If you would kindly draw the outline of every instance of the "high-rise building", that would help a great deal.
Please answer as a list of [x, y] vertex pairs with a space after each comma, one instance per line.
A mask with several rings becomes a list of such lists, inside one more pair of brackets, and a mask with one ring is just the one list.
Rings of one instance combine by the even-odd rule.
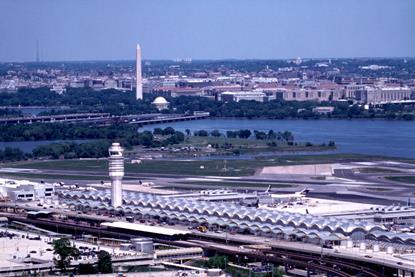
[[143, 99], [142, 76], [141, 63], [141, 49], [139, 44], [137, 44], [136, 53], [136, 99]]
[[111, 179], [112, 190], [111, 195], [111, 205], [114, 207], [118, 207], [122, 206], [122, 181], [124, 174], [124, 166], [123, 149], [119, 143], [113, 143], [109, 149], [109, 175]]

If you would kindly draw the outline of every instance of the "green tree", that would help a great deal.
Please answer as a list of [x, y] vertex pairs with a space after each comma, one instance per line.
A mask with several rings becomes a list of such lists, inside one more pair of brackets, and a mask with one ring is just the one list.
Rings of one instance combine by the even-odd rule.
[[163, 129], [159, 128], [155, 128], [153, 131], [153, 134], [156, 135], [162, 135], [163, 133]]
[[97, 266], [98, 272], [103, 273], [112, 273], [113, 270], [112, 265], [111, 256], [107, 251], [101, 250], [98, 254], [98, 259]]
[[195, 131], [194, 135], [197, 136], [207, 137], [209, 134], [206, 130], [198, 130], [200, 131]]
[[70, 258], [73, 257], [78, 257], [79, 255], [79, 250], [71, 245], [71, 243], [69, 239], [65, 238], [60, 238], [62, 239], [55, 240], [53, 243], [54, 253], [58, 255], [60, 257], [59, 258], [56, 262], [57, 266], [63, 271], [66, 271], [67, 268], [70, 264]]
[[170, 127], [166, 127], [164, 130], [163, 128], [162, 135], [166, 136], [167, 135], [173, 135], [175, 131], [174, 128]]
[[276, 132], [272, 130], [269, 130], [267, 136], [268, 140], [275, 140], [277, 136]]
[[226, 134], [227, 138], [236, 138], [237, 136], [237, 132], [233, 131], [227, 131]]
[[211, 257], [210, 257], [206, 264], [207, 267], [212, 268], [216, 268], [225, 269], [227, 264], [228, 258], [228, 257], [224, 255], [219, 255], [217, 254]]
[[274, 276], [277, 277], [283, 277], [285, 272], [284, 273], [284, 269], [280, 267], [274, 267]]
[[288, 131], [284, 131], [281, 135], [282, 139], [286, 141], [287, 142], [292, 142], [294, 141], [294, 137], [292, 133]]
[[261, 131], [254, 130], [254, 135], [257, 140], [263, 140], [267, 139], [268, 136], [267, 135], [265, 132]]
[[88, 263], [80, 263], [78, 267], [78, 274], [96, 274], [97, 272], [97, 270], [92, 264]]
[[244, 139], [246, 139], [250, 137], [252, 133], [250, 130], [246, 129], [244, 130], [240, 130], [238, 133], [238, 137]]
[[211, 136], [216, 137], [220, 137], [222, 135], [219, 130], [214, 130], [212, 131], [211, 132]]
[[17, 148], [6, 147], [3, 151], [1, 149], [0, 152], [0, 161], [18, 161], [26, 158], [26, 156], [24, 152]]

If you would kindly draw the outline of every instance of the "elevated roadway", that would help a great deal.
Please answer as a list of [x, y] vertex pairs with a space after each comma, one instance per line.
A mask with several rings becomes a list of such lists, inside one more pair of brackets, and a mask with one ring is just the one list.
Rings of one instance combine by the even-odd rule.
[[0, 118], [0, 124], [21, 124], [42, 123], [65, 122], [93, 122], [102, 121], [111, 117], [109, 113], [78, 113], [76, 114], [53, 115], [43, 116], [24, 117], [4, 118]]
[[108, 113], [78, 113], [74, 114], [51, 115], [43, 116], [22, 117], [2, 118], [0, 120], [0, 124], [22, 124], [43, 123], [64, 122], [71, 123], [75, 122], [94, 123], [124, 123], [144, 125], [164, 123], [180, 121], [195, 120], [208, 118], [209, 114], [191, 115], [176, 114], [166, 115], [158, 113], [154, 114], [119, 115], [111, 115]]

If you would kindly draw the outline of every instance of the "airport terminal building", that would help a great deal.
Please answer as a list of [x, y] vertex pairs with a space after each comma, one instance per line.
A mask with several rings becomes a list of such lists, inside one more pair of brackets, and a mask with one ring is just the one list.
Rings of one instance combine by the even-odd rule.
[[376, 223], [372, 220], [358, 220], [278, 211], [242, 206], [236, 203], [202, 201], [185, 198], [168, 198], [147, 193], [123, 192], [123, 205], [117, 208], [111, 207], [110, 202], [110, 191], [86, 192], [65, 191], [59, 194], [67, 205], [73, 209], [106, 213], [120, 213], [146, 219], [155, 219], [170, 223], [196, 227], [200, 225], [219, 230], [263, 236], [321, 244], [328, 242], [338, 244], [346, 243], [347, 240], [357, 242], [367, 240], [389, 242], [404, 244], [415, 245], [415, 234], [389, 231], [382, 225]]

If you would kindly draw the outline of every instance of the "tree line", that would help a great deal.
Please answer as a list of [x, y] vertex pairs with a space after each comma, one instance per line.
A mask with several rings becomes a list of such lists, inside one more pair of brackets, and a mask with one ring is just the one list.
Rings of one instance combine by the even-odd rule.
[[[77, 248], [72, 245], [71, 241], [67, 238], [61, 238], [53, 241], [53, 245], [54, 253], [58, 256], [54, 260], [56, 266], [60, 269], [62, 273], [67, 272], [69, 267], [71, 266], [71, 258], [77, 260], [81, 255], [81, 251]], [[101, 250], [96, 253], [97, 257], [97, 261], [96, 265], [88, 263], [81, 263], [77, 266], [75, 266], [75, 270], [77, 274], [88, 274], [109, 273], [113, 273], [113, 268], [112, 263], [111, 254], [104, 250]]]
[[[283, 119], [292, 118], [310, 119], [331, 118], [347, 119], [356, 118], [380, 118], [410, 120], [414, 120], [414, 107], [398, 104], [384, 105], [381, 109], [372, 105], [366, 110], [363, 106], [349, 101], [287, 101], [280, 99], [263, 102], [250, 101], [230, 102], [226, 103], [205, 97], [183, 96], [167, 99], [171, 104], [169, 109], [161, 112], [166, 113], [191, 113], [195, 111], [206, 111], [215, 117], [232, 117], [255, 118]], [[133, 92], [123, 92], [113, 89], [101, 91], [95, 91], [89, 88], [70, 88], [63, 94], [59, 95], [46, 88], [39, 88], [35, 89], [21, 89], [15, 93], [2, 95], [0, 99], [0, 106], [34, 105], [45, 106], [69, 106], [69, 109], [61, 110], [52, 110], [41, 113], [44, 115], [83, 112], [107, 112], [115, 115], [128, 114], [157, 113], [158, 112], [151, 103], [155, 96], [151, 94], [145, 94], [143, 100], [137, 101]], [[334, 112], [327, 114], [320, 114], [312, 110], [318, 106], [334, 106]]]
[[19, 117], [23, 116], [22, 112], [21, 111], [16, 109], [11, 109], [7, 108], [5, 109], [0, 109], [0, 118], [6, 118], [15, 117]]
[[[35, 159], [45, 157], [54, 159], [63, 158], [67, 159], [82, 158], [99, 158], [108, 156], [108, 149], [112, 141], [120, 142], [123, 147], [130, 150], [134, 146], [140, 145], [144, 147], [163, 147], [183, 142], [185, 138], [185, 134], [170, 127], [162, 129], [162, 135], [152, 131], [137, 132], [134, 126], [126, 125], [119, 125], [119, 128], [112, 126], [97, 128], [88, 128], [84, 129], [85, 126], [80, 126], [72, 124], [68, 124], [67, 128], [63, 128], [65, 124], [59, 123], [55, 126], [55, 122], [50, 124], [40, 124], [39, 126], [29, 125], [13, 125], [16, 126], [22, 126], [26, 128], [19, 128], [20, 133], [13, 133], [15, 138], [34, 138], [31, 136], [26, 137], [19, 136], [26, 132], [30, 133], [33, 128], [37, 130], [42, 130], [44, 126], [49, 126], [53, 131], [49, 134], [56, 134], [57, 136], [50, 135], [47, 139], [94, 139], [94, 141], [80, 142], [67, 141], [38, 146], [30, 153], [26, 153], [17, 148], [12, 148], [8, 147], [0, 151], [0, 161], [5, 162], [23, 160], [33, 158]], [[92, 133], [82, 132], [90, 129]], [[61, 129], [62, 133], [54, 132]], [[68, 138], [65, 132], [70, 134]], [[73, 130], [75, 130], [79, 128], [78, 132]]]
[[[153, 133], [149, 131], [137, 132], [137, 127], [129, 124], [115, 124], [107, 126], [101, 126], [82, 123], [46, 123], [35, 123], [31, 124], [0, 125], [0, 141], [8, 142], [13, 141], [29, 141], [52, 140], [88, 140], [97, 139], [120, 140], [124, 140], [126, 145], [136, 145], [153, 146], [153, 144], [162, 143], [164, 142], [154, 141]], [[176, 143], [183, 137], [184, 140], [184, 134], [168, 127], [165, 135], [170, 135], [166, 139], [165, 143], [168, 144]]]
[[[234, 138], [247, 139], [252, 137], [258, 140], [275, 140], [289, 142], [294, 142], [294, 136], [292, 132], [288, 131], [281, 132], [279, 131], [269, 130], [268, 132], [255, 130], [252, 131], [248, 129], [234, 130], [229, 130], [225, 133], [221, 133], [220, 131], [215, 129], [211, 131], [201, 130], [194, 131], [194, 136], [198, 136], [205, 137], [209, 136], [216, 137], [221, 137]], [[189, 136], [192, 132], [188, 129], [186, 129], [186, 134]]]

